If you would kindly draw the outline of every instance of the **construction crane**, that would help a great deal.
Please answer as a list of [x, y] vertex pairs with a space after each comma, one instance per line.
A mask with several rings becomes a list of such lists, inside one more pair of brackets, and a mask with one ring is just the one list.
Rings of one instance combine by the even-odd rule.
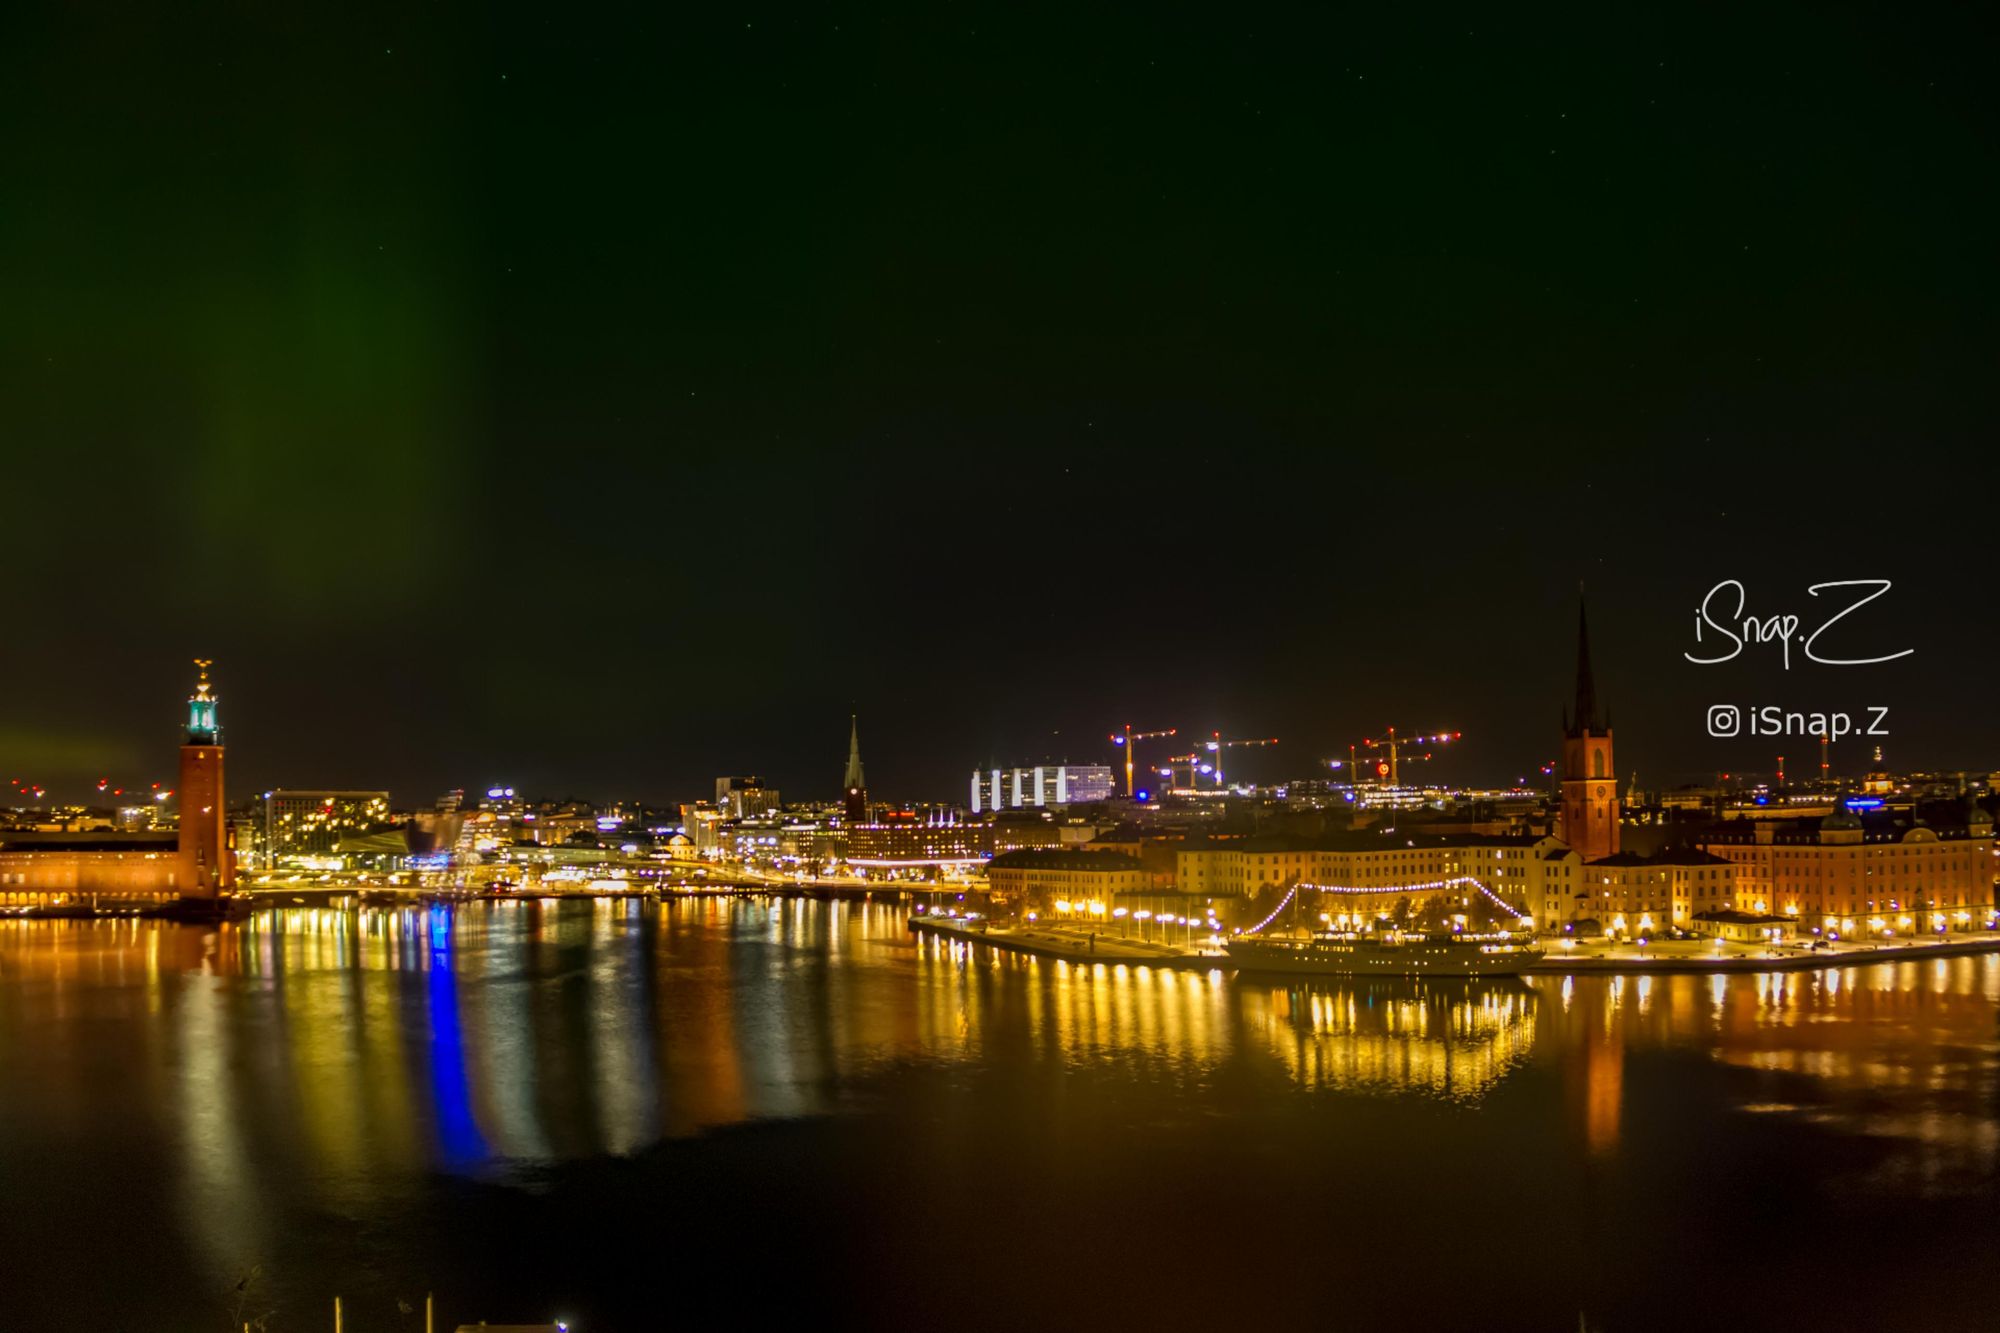
[[[1219, 732], [1213, 732], [1209, 741], [1199, 743], [1199, 748], [1189, 753], [1169, 756], [1166, 761], [1169, 765], [1187, 765], [1189, 789], [1198, 789], [1200, 776], [1213, 776], [1216, 788], [1220, 790], [1225, 784], [1222, 766], [1222, 751], [1229, 748], [1270, 746], [1279, 743], [1278, 738], [1249, 738], [1225, 741]], [[1178, 774], [1173, 767], [1158, 769], [1159, 774], [1170, 779], [1177, 778]], [[1202, 762], [1204, 754], [1212, 754], [1215, 758], [1210, 762]]]
[[[1462, 736], [1461, 732], [1442, 732], [1418, 736], [1399, 736], [1395, 727], [1389, 727], [1382, 739], [1366, 738], [1360, 743], [1362, 748], [1387, 751], [1386, 765], [1378, 760], [1377, 775], [1386, 779], [1386, 786], [1399, 787], [1400, 752], [1404, 747], [1438, 745], [1454, 742]], [[1432, 757], [1428, 752], [1420, 757], [1426, 761]]]
[[1213, 771], [1213, 766], [1200, 764], [1200, 752], [1191, 752], [1186, 754], [1167, 756], [1166, 763], [1170, 766], [1157, 769], [1158, 774], [1172, 782], [1179, 778], [1178, 766], [1187, 765], [1188, 789], [1197, 789], [1200, 773]]
[[1229, 748], [1273, 746], [1279, 743], [1278, 738], [1264, 738], [1224, 740], [1220, 732], [1216, 731], [1211, 733], [1211, 739], [1203, 745], [1204, 750], [1214, 753], [1214, 777], [1218, 790], [1224, 786], [1222, 751]]
[[1120, 733], [1113, 733], [1109, 738], [1112, 743], [1123, 747], [1125, 752], [1125, 769], [1128, 799], [1137, 799], [1134, 777], [1135, 744], [1139, 741], [1173, 736], [1177, 734], [1177, 728], [1134, 732], [1129, 722]]

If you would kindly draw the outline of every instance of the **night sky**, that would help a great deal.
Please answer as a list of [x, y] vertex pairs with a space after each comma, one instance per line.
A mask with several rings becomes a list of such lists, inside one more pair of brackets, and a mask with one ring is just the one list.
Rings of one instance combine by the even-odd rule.
[[[166, 779], [195, 655], [216, 658], [234, 786], [386, 786], [405, 804], [500, 781], [547, 795], [700, 796], [719, 772], [759, 772], [797, 797], [834, 796], [853, 708], [877, 796], [961, 799], [972, 766], [1056, 757], [1113, 762], [1104, 734], [1122, 723], [1284, 738], [1235, 768], [1242, 777], [1295, 777], [1387, 724], [1466, 733], [1434, 778], [1507, 782], [1555, 755], [1581, 579], [1622, 766], [1651, 788], [1808, 756], [1812, 744], [1710, 741], [1707, 703], [1891, 708], [1891, 765], [2000, 767], [1994, 681], [1995, 113], [1976, 10], [1789, 6], [1471, 13], [937, 4], [907, 8], [655, 6], [611, 17], [537, 7], [358, 7], [310, 21], [285, 6], [29, 6], [0, 17], [0, 401], [8, 619], [0, 767], [79, 800], [93, 782]], [[1892, 578], [1839, 648], [1915, 655], [1876, 668], [1691, 666], [1693, 606], [1726, 577], [1749, 584], [1753, 610], [1821, 619], [1817, 579]]]

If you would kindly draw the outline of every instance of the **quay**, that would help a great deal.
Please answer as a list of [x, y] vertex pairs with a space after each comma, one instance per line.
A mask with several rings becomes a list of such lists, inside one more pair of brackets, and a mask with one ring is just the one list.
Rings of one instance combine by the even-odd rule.
[[1230, 966], [1227, 957], [1218, 953], [1202, 953], [1171, 945], [1099, 932], [1094, 938], [1088, 933], [1052, 926], [1018, 927], [990, 925], [987, 921], [944, 916], [912, 915], [908, 927], [913, 933], [985, 945], [1011, 952], [1078, 963], [1107, 962], [1201, 971]]
[[[279, 882], [242, 886], [226, 901], [236, 906], [231, 916], [300, 907], [346, 910], [503, 902], [538, 903], [636, 899], [663, 902], [722, 898], [919, 903], [937, 910], [964, 898], [964, 886], [879, 883], [838, 879], [804, 880], [718, 876], [661, 882], [657, 880], [603, 881], [592, 884], [500, 889], [487, 886], [408, 885], [359, 880], [333, 884]], [[174, 919], [174, 913], [155, 904], [123, 901], [108, 895], [80, 894], [71, 899], [0, 908], [0, 918], [28, 920], [90, 920], [124, 918]]]
[[[1978, 932], [1923, 940], [1839, 943], [1812, 950], [1800, 944], [1769, 947], [1726, 944], [1720, 951], [1709, 941], [1663, 941], [1640, 946], [1593, 941], [1556, 949], [1526, 969], [1528, 975], [1602, 975], [1762, 973], [1901, 962], [2000, 952], [2000, 932]], [[1011, 952], [1077, 963], [1111, 962], [1191, 970], [1235, 970], [1223, 953], [1101, 934], [1092, 943], [1086, 933], [1068, 927], [1039, 925], [1027, 928], [954, 917], [912, 915], [908, 927], [915, 934], [985, 945]]]

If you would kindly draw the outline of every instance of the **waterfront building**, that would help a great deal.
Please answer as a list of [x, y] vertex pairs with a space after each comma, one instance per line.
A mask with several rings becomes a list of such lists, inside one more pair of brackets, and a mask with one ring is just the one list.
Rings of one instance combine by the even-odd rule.
[[1108, 765], [1063, 763], [973, 771], [970, 782], [970, 809], [975, 813], [1014, 809], [1091, 803], [1111, 800], [1116, 792], [1113, 770]]
[[987, 865], [987, 878], [995, 898], [1029, 905], [1039, 910], [1053, 910], [1057, 903], [1084, 904], [1086, 917], [1108, 921], [1115, 896], [1142, 893], [1147, 887], [1146, 871], [1138, 859], [1120, 852], [1047, 849], [1023, 849], [996, 855]]
[[1696, 913], [1694, 923], [1698, 933], [1723, 941], [1774, 944], [1797, 936], [1798, 922], [1795, 918], [1776, 915], [1755, 913], [1729, 908]]
[[49, 907], [163, 905], [188, 896], [215, 896], [234, 885], [234, 851], [224, 802], [223, 757], [216, 703], [207, 669], [213, 662], [200, 659], [197, 689], [191, 699], [180, 759], [179, 820], [176, 831], [156, 834], [118, 830], [93, 831], [9, 832], [0, 836], [0, 906]]
[[1061, 843], [1062, 828], [1046, 818], [1001, 817], [971, 820], [942, 817], [930, 820], [880, 820], [848, 828], [844, 855], [848, 866], [865, 872], [914, 873], [965, 869], [1016, 850], [1055, 847]]
[[1581, 871], [1582, 887], [1573, 900], [1571, 913], [1556, 926], [1594, 920], [1606, 935], [1621, 938], [1642, 938], [1671, 927], [1711, 934], [1697, 917], [1735, 907], [1735, 871], [1726, 860], [1696, 848], [1669, 848], [1650, 854], [1621, 852], [1585, 863]]
[[331, 855], [339, 842], [376, 830], [391, 820], [388, 791], [350, 791], [278, 789], [265, 793], [263, 815], [264, 848], [267, 866], [288, 857]]
[[921, 822], [913, 821], [870, 822], [847, 827], [845, 858], [847, 866], [863, 872], [914, 873], [969, 868], [993, 857], [993, 826], [986, 822]]
[[1562, 917], [1580, 885], [1581, 860], [1572, 849], [1549, 837], [1401, 834], [1392, 830], [1331, 833], [1314, 836], [1265, 835], [1242, 838], [1189, 838], [1175, 849], [1175, 886], [1182, 893], [1209, 899], [1252, 897], [1300, 884], [1316, 892], [1333, 909], [1368, 918], [1390, 911], [1401, 898], [1418, 908], [1434, 898], [1484, 893], [1544, 926]]
[[1735, 875], [1733, 908], [1744, 913], [1781, 915], [1798, 922], [1800, 929], [1844, 936], [1933, 934], [1943, 931], [1985, 928], [1995, 915], [1995, 841], [1993, 820], [1977, 802], [1968, 802], [1962, 823], [1932, 825], [1914, 815], [1885, 812], [1864, 817], [1846, 804], [1823, 819], [1728, 821], [1704, 840], [1704, 849], [1730, 864]]
[[179, 844], [176, 832], [103, 832], [47, 833], [36, 831], [0, 832], [0, 907], [55, 907], [135, 905], [162, 905], [179, 897]]

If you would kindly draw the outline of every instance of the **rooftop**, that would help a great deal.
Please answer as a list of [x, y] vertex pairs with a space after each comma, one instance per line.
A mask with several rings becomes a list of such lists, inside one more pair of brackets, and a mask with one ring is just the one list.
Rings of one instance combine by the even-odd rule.
[[1123, 852], [1036, 848], [1015, 850], [997, 855], [988, 862], [988, 869], [1044, 869], [1100, 872], [1139, 871], [1144, 868], [1137, 858]]
[[13, 851], [122, 853], [171, 851], [176, 849], [178, 835], [174, 832], [121, 831], [96, 832], [58, 832], [12, 831], [0, 833], [0, 850]]
[[1327, 833], [1308, 835], [1264, 834], [1237, 838], [1189, 836], [1180, 850], [1189, 851], [1237, 851], [1251, 854], [1323, 851], [1376, 852], [1402, 850], [1422, 850], [1467, 847], [1504, 848], [1531, 848], [1543, 839], [1533, 833], [1491, 834], [1402, 832], [1393, 829]]
[[1587, 862], [1585, 866], [1592, 868], [1601, 866], [1626, 867], [1708, 866], [1732, 864], [1725, 859], [1696, 848], [1670, 848], [1650, 854], [1622, 852]]

